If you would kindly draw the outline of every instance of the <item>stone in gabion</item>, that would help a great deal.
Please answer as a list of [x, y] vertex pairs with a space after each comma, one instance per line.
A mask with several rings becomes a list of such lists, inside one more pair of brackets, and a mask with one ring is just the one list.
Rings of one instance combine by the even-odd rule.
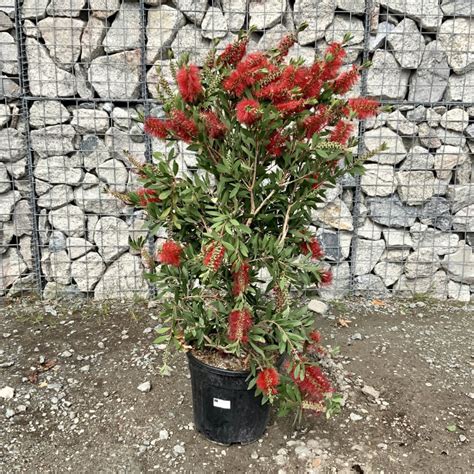
[[351, 272], [350, 271], [349, 263], [343, 262], [339, 264], [331, 267], [333, 275], [333, 282], [330, 287], [324, 288], [320, 288], [318, 291], [322, 298], [327, 300], [340, 299], [347, 295], [349, 293], [350, 289]]
[[175, 57], [179, 57], [184, 53], [188, 53], [190, 57], [190, 62], [197, 64], [199, 66], [203, 66], [210, 46], [210, 41], [204, 38], [201, 33], [201, 30], [193, 25], [188, 24], [179, 30], [171, 46], [174, 53]]
[[208, 5], [207, 0], [175, 0], [173, 2], [180, 11], [196, 25], [200, 25], [203, 19], [207, 9]]
[[221, 38], [225, 37], [228, 31], [227, 21], [222, 12], [220, 8], [214, 7], [209, 7], [203, 20], [201, 25], [202, 35], [206, 38], [210, 39]]
[[82, 134], [87, 133], [91, 133], [104, 134], [109, 127], [109, 116], [106, 111], [97, 109], [80, 108], [72, 110], [72, 117], [71, 124], [77, 132]]
[[66, 237], [66, 247], [69, 255], [72, 260], [74, 260], [84, 255], [88, 252], [93, 249], [93, 244], [83, 238], [79, 237]]
[[463, 163], [468, 159], [468, 155], [461, 147], [457, 147], [449, 145], [444, 145], [437, 150], [435, 157], [434, 167], [437, 173], [438, 178], [443, 180], [447, 180], [451, 177], [452, 171], [455, 167]]
[[467, 245], [465, 241], [460, 241], [456, 252], [450, 255], [446, 255], [442, 261], [443, 268], [447, 271], [450, 278], [456, 281], [468, 284], [474, 284], [474, 257], [471, 245]]
[[452, 222], [452, 216], [451, 216], [449, 203], [446, 198], [434, 196], [423, 206], [419, 214], [420, 221], [424, 224], [432, 226], [443, 231], [447, 231], [451, 228]]
[[74, 200], [73, 187], [63, 184], [59, 184], [51, 187], [48, 191], [40, 196], [37, 200], [37, 205], [42, 208], [51, 209], [56, 209]]
[[348, 232], [343, 232], [341, 231], [337, 232], [326, 229], [318, 229], [317, 236], [318, 240], [320, 243], [324, 252], [325, 259], [337, 262], [340, 262], [348, 258], [352, 239], [352, 234]]
[[114, 191], [121, 192], [125, 192], [127, 187], [128, 172], [126, 168], [121, 160], [112, 159], [101, 163], [97, 169], [97, 175], [101, 181], [105, 182], [108, 186], [108, 187]]
[[[106, 53], [115, 53], [127, 50], [133, 50], [140, 47], [140, 34], [141, 30], [140, 15], [140, 7], [139, 3], [123, 2], [117, 15], [113, 21], [103, 41], [104, 49]], [[113, 76], [109, 80], [113, 81]]]
[[84, 235], [86, 222], [86, 218], [84, 213], [77, 205], [69, 204], [61, 208], [53, 210], [48, 214], [48, 220], [52, 227], [63, 232], [65, 234], [69, 236], [75, 236], [79, 237]]
[[361, 275], [370, 273], [382, 255], [385, 249], [385, 244], [384, 240], [369, 240], [359, 239], [357, 243], [357, 249], [355, 257], [353, 261], [353, 269], [354, 275]]
[[319, 210], [313, 211], [313, 221], [320, 222], [336, 229], [349, 231], [353, 230], [352, 216], [345, 203], [339, 199], [338, 199], [328, 204], [325, 208]]
[[350, 15], [336, 14], [331, 24], [327, 28], [325, 34], [325, 39], [328, 44], [334, 41], [341, 42], [347, 32], [350, 32], [353, 37], [347, 44], [349, 46], [362, 43], [364, 38], [364, 29], [363, 22], [359, 19]]
[[363, 191], [369, 196], [386, 196], [391, 194], [396, 191], [397, 185], [395, 178], [395, 172], [393, 166], [374, 164], [371, 163], [366, 165], [364, 173], [361, 178], [361, 186]]
[[437, 30], [441, 23], [443, 14], [440, 8], [438, 0], [425, 0], [421, 1], [415, 0], [380, 0], [380, 5], [385, 7], [390, 11], [396, 13], [400, 13], [419, 22], [422, 28], [428, 30]]
[[366, 5], [364, 0], [336, 0], [336, 5], [338, 10], [340, 9], [349, 12], [353, 14], [361, 14], [365, 13]]
[[433, 169], [434, 165], [434, 157], [426, 148], [416, 145], [408, 151], [406, 159], [403, 162], [400, 167], [400, 171], [415, 171], [428, 170]]
[[247, 0], [222, 0], [221, 3], [224, 14], [227, 21], [228, 27], [231, 31], [240, 31], [244, 24], [246, 15], [247, 5]]
[[4, 295], [10, 285], [11, 285], [27, 270], [27, 266], [23, 259], [17, 250], [11, 247], [6, 253], [2, 255], [2, 270], [0, 273], [0, 295]]
[[4, 162], [9, 163], [16, 162], [22, 159], [26, 154], [26, 144], [24, 135], [17, 130], [13, 128], [7, 128], [0, 130], [0, 162]]
[[388, 128], [384, 127], [381, 128], [367, 131], [364, 135], [364, 142], [368, 151], [373, 151], [375, 150], [385, 143], [387, 149], [378, 153], [377, 155], [369, 158], [369, 161], [373, 161], [383, 165], [393, 165], [397, 164], [405, 158], [406, 154], [406, 149], [401, 137]]
[[374, 222], [389, 227], [400, 228], [412, 226], [418, 214], [418, 210], [416, 208], [403, 205], [397, 195], [387, 197], [379, 197], [369, 198], [367, 201], [367, 205], [369, 209], [369, 215]]
[[379, 276], [372, 274], [366, 274], [355, 277], [354, 282], [354, 292], [357, 294], [363, 294], [364, 296], [371, 295], [381, 297], [385, 297], [389, 295], [389, 292], [382, 278]]
[[380, 261], [374, 268], [374, 273], [379, 276], [387, 287], [389, 287], [395, 283], [400, 277], [403, 274], [404, 266], [402, 263], [395, 263], [384, 261]]
[[120, 7], [120, 0], [89, 0], [89, 6], [92, 11], [93, 15], [99, 18], [105, 19], [112, 15], [118, 11]]
[[394, 53], [393, 53], [399, 64], [404, 68], [411, 69], [415, 69], [420, 65], [425, 47], [424, 39], [415, 22], [409, 18], [405, 18], [388, 34], [388, 42]]
[[436, 180], [432, 171], [400, 171], [396, 173], [396, 181], [398, 185], [397, 190], [400, 197], [401, 201], [409, 205], [421, 205], [432, 197], [435, 191]]
[[453, 230], [460, 232], [474, 232], [474, 205], [471, 205], [464, 207], [453, 216], [452, 220]]
[[398, 248], [413, 248], [414, 244], [413, 240], [409, 232], [404, 230], [392, 229], [383, 230], [383, 235], [386, 245], [387, 249]]
[[35, 128], [43, 128], [47, 126], [68, 122], [70, 118], [70, 114], [66, 107], [61, 102], [51, 100], [53, 101], [34, 101], [29, 111], [29, 121], [31, 126]]
[[101, 256], [95, 252], [88, 252], [71, 263], [71, 275], [80, 290], [84, 292], [92, 291], [96, 284], [102, 276], [106, 268], [106, 266]]
[[[294, 7], [294, 24], [296, 28], [305, 20], [308, 24], [308, 28], [304, 31], [300, 32], [298, 36], [299, 44], [303, 46], [308, 45], [324, 37], [326, 28], [330, 25], [334, 18], [335, 6], [336, 8], [335, 0], [296, 0]], [[285, 2], [277, 2], [281, 4]]]
[[466, 129], [469, 124], [469, 114], [464, 110], [459, 108], [455, 108], [448, 111], [441, 117], [440, 121], [440, 125], [446, 129], [455, 130], [453, 131], [462, 132]]
[[419, 126], [418, 133], [420, 144], [425, 147], [431, 149], [436, 149], [441, 147], [442, 143], [438, 136], [437, 132], [426, 123], [421, 123]]
[[5, 222], [9, 221], [15, 205], [17, 201], [21, 200], [21, 193], [15, 190], [11, 191], [1, 194], [0, 195], [0, 222]]
[[474, 184], [468, 184], [464, 185], [452, 185], [448, 186], [447, 196], [451, 204], [452, 210], [455, 213], [464, 207], [474, 204]]
[[106, 25], [105, 21], [94, 16], [90, 16], [86, 26], [85, 27], [81, 39], [81, 62], [89, 63], [92, 60], [99, 56], [103, 53], [103, 48], [102, 43], [106, 33]]
[[371, 240], [379, 240], [381, 237], [382, 227], [372, 222], [370, 219], [366, 218], [361, 226], [357, 227], [355, 230], [357, 236], [364, 239]]
[[438, 38], [443, 48], [447, 55], [448, 63], [455, 73], [460, 74], [465, 73], [474, 69], [474, 19], [462, 18], [454, 18], [447, 20], [442, 24], [438, 34]]
[[3, 73], [9, 74], [13, 75], [18, 73], [18, 52], [16, 44], [14, 38], [8, 33], [4, 32], [0, 32], [0, 59], [1, 69]]

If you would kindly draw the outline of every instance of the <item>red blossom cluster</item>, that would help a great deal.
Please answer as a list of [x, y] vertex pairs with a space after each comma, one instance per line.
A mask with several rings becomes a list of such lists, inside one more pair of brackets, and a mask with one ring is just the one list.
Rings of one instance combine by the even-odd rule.
[[329, 270], [325, 270], [327, 271], [323, 271], [321, 275], [321, 286], [330, 286], [332, 283], [333, 279], [333, 275], [331, 271]]
[[324, 255], [324, 253], [318, 240], [314, 236], [307, 242], [301, 242], [300, 247], [301, 252], [305, 255], [307, 255], [311, 253], [311, 257], [313, 260], [317, 260], [321, 259]]
[[160, 202], [160, 200], [155, 190], [144, 188], [139, 188], [136, 193], [139, 199], [139, 204], [141, 207], [145, 207], [150, 203], [156, 203]]
[[327, 377], [318, 366], [306, 366], [303, 381], [299, 377], [295, 377], [294, 368], [289, 374], [302, 393], [305, 399], [305, 400], [313, 402], [321, 402], [323, 399], [325, 394], [333, 392], [333, 388]]
[[200, 72], [197, 66], [193, 64], [189, 65], [186, 65], [182, 67], [177, 71], [176, 76], [176, 81], [181, 95], [184, 101], [188, 103], [192, 103], [196, 102], [203, 91], [203, 88], [201, 83]]
[[253, 324], [253, 319], [251, 313], [247, 308], [242, 310], [236, 310], [232, 311], [229, 315], [228, 322], [228, 338], [230, 341], [246, 343], [248, 342], [248, 334]]
[[351, 69], [348, 71], [341, 73], [335, 80], [332, 87], [334, 92], [341, 95], [345, 94], [350, 91], [359, 79], [359, 69], [357, 66], [353, 65]]
[[342, 145], [346, 145], [349, 139], [354, 128], [353, 124], [344, 120], [339, 120], [334, 128], [331, 133], [329, 141], [338, 143]]
[[221, 265], [225, 254], [225, 250], [224, 246], [220, 243], [214, 241], [210, 243], [204, 251], [203, 264], [214, 271], [217, 271]]
[[247, 262], [243, 262], [238, 269], [232, 272], [233, 284], [232, 288], [232, 292], [234, 296], [238, 296], [244, 292], [247, 288], [250, 282], [250, 276], [249, 274], [250, 270], [250, 266]]
[[171, 113], [171, 119], [160, 119], [153, 117], [146, 117], [144, 124], [144, 131], [151, 136], [162, 139], [175, 138], [189, 143], [198, 135], [198, 130], [194, 121], [186, 116], [186, 114], [182, 110], [174, 109]]
[[242, 99], [236, 106], [236, 116], [237, 120], [241, 123], [249, 126], [256, 122], [256, 120], [260, 117], [261, 113], [259, 109], [260, 107], [259, 102], [253, 99]]
[[181, 256], [183, 249], [179, 244], [173, 241], [166, 241], [161, 247], [157, 253], [156, 258], [160, 263], [177, 267], [179, 267], [181, 263]]
[[209, 111], [201, 112], [201, 116], [204, 120], [206, 127], [206, 129], [210, 137], [214, 139], [221, 137], [225, 133], [227, 129], [225, 125], [221, 122], [216, 113]]
[[271, 136], [267, 145], [266, 149], [269, 155], [273, 157], [278, 157], [282, 155], [286, 145], [286, 139], [280, 131], [275, 131]]
[[276, 60], [277, 62], [281, 62], [288, 54], [289, 50], [296, 42], [297, 38], [295, 34], [291, 34], [283, 37], [279, 42], [277, 46], [278, 56], [277, 54]]
[[355, 113], [356, 117], [360, 119], [364, 119], [369, 118], [374, 116], [378, 113], [380, 108], [380, 104], [377, 100], [369, 99], [362, 97], [357, 98], [352, 98], [348, 100], [348, 108]]
[[259, 389], [266, 395], [274, 395], [278, 393], [277, 387], [280, 382], [280, 377], [278, 371], [274, 368], [266, 368], [259, 372], [256, 380], [256, 384]]
[[245, 55], [247, 46], [249, 41], [249, 37], [245, 37], [236, 42], [228, 44], [222, 53], [219, 57], [219, 61], [225, 65], [234, 66], [238, 64]]

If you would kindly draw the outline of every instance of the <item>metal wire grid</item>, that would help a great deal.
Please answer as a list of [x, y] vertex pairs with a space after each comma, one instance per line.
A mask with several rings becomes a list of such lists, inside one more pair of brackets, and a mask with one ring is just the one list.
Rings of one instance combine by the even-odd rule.
[[[272, 46], [295, 25], [306, 19], [310, 27], [299, 36], [299, 44], [289, 54], [310, 59], [332, 40], [340, 40], [347, 30], [355, 35], [348, 50], [347, 65], [372, 60], [373, 68], [362, 74], [358, 94], [376, 96], [394, 108], [377, 119], [360, 122], [358, 154], [366, 152], [385, 140], [390, 150], [368, 162], [368, 173], [361, 179], [344, 179], [315, 217], [315, 229], [334, 271], [335, 284], [326, 296], [340, 296], [354, 291], [384, 294], [394, 291], [417, 293], [433, 292], [440, 296], [465, 297], [473, 270], [469, 249], [459, 257], [459, 240], [470, 242], [474, 226], [470, 199], [472, 136], [471, 126], [474, 113], [474, 81], [469, 69], [473, 63], [472, 8], [425, 0], [407, 7], [400, 1], [270, 1], [174, 2], [102, 0], [26, 0], [22, 3], [0, 0], [2, 78], [1, 130], [0, 197], [7, 204], [2, 206], [2, 293], [13, 295], [34, 290], [46, 296], [65, 293], [78, 296], [119, 297], [150, 292], [141, 279], [141, 259], [128, 250], [128, 237], [142, 233], [143, 214], [123, 207], [102, 191], [104, 183], [117, 191], [133, 188], [135, 181], [122, 150], [127, 149], [142, 161], [151, 161], [153, 151], [161, 151], [164, 145], [144, 135], [140, 124], [133, 121], [140, 113], [158, 115], [162, 112], [156, 92], [156, 65], [170, 77], [168, 51], [189, 53], [192, 61], [202, 65], [212, 39], [220, 38], [219, 49], [235, 39], [237, 30], [255, 23], [259, 31], [251, 39], [250, 50]], [[182, 149], [180, 162], [183, 172], [194, 172], [194, 156]], [[459, 268], [445, 276], [451, 254]], [[151, 252], [158, 243], [149, 238]]]

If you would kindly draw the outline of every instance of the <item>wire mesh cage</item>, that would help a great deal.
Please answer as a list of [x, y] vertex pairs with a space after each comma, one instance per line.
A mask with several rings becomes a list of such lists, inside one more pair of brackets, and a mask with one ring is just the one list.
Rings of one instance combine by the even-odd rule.
[[[376, 98], [392, 108], [377, 117], [359, 122], [357, 154], [374, 150], [385, 141], [388, 150], [371, 157], [361, 178], [344, 177], [328, 194], [313, 216], [314, 230], [324, 249], [326, 261], [333, 267], [334, 284], [321, 295], [331, 299], [354, 293], [377, 295], [428, 293], [439, 298], [469, 301], [474, 277], [474, 193], [472, 167], [474, 139], [474, 5], [472, 1], [452, 0], [223, 0], [219, 1], [95, 0], [0, 0], [0, 295], [14, 296], [33, 291], [47, 298], [64, 295], [95, 298], [147, 296], [151, 290], [142, 278], [142, 257], [128, 247], [129, 237], [146, 236], [152, 252], [166, 235], [164, 229], [151, 238], [143, 228], [144, 212], [123, 205], [103, 189], [123, 192], [134, 189], [138, 183], [127, 158], [128, 152], [141, 162], [152, 162], [154, 151], [165, 151], [165, 144], [145, 135], [139, 118], [144, 115], [163, 116], [163, 109], [157, 87], [159, 72], [171, 81], [170, 58], [188, 52], [191, 61], [201, 67], [213, 42], [218, 41], [218, 51], [237, 38], [238, 31], [254, 26], [248, 49], [254, 51], [271, 47], [305, 20], [309, 27], [298, 34], [298, 42], [290, 51], [289, 58], [302, 57], [308, 61], [323, 53], [328, 44], [352, 32], [344, 68], [371, 61], [372, 67], [364, 72], [354, 94]], [[180, 173], [197, 173], [195, 155], [179, 145]]]

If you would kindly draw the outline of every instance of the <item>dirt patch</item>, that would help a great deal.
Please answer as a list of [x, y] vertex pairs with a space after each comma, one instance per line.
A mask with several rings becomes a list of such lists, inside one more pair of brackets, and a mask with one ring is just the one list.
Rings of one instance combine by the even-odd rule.
[[[13, 398], [0, 398], [0, 472], [48, 472], [69, 470], [73, 472], [211, 472], [228, 473], [377, 472], [394, 473], [417, 472], [474, 472], [473, 408], [474, 334], [472, 308], [424, 301], [405, 301], [369, 302], [352, 300], [333, 305], [327, 314], [316, 318], [326, 346], [341, 347], [338, 362], [347, 372], [343, 380], [349, 395], [343, 414], [330, 420], [319, 417], [307, 417], [299, 430], [293, 430], [291, 418], [272, 418], [266, 434], [259, 442], [248, 446], [221, 447], [205, 440], [195, 431], [192, 419], [191, 390], [185, 355], [179, 353], [169, 362], [174, 371], [170, 377], [158, 376], [162, 353], [153, 343], [153, 328], [158, 325], [157, 310], [143, 302], [107, 304], [79, 301], [62, 305], [52, 305], [27, 301], [0, 308], [0, 390], [6, 386], [14, 388]], [[149, 380], [152, 390], [143, 392], [136, 388]], [[348, 321], [347, 327], [337, 327], [339, 317]], [[38, 379], [33, 384], [28, 378], [36, 371]]]

